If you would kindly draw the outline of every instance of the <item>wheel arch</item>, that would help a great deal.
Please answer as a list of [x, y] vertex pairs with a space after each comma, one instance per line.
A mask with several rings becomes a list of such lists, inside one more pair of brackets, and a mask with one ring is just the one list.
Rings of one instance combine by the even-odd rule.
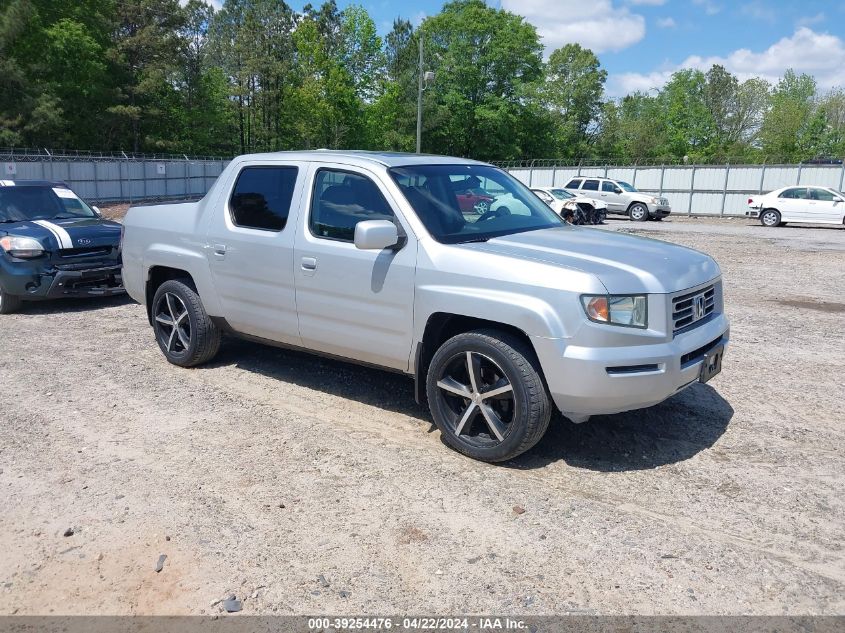
[[148, 320], [152, 325], [152, 301], [158, 288], [167, 281], [179, 279], [187, 281], [193, 288], [196, 292], [196, 284], [192, 275], [187, 271], [182, 269], [161, 265], [154, 265], [149, 268], [145, 288], [145, 304]]
[[431, 360], [437, 350], [444, 342], [458, 334], [480, 329], [497, 330], [505, 332], [522, 340], [536, 356], [536, 352], [529, 336], [524, 330], [511, 324], [461, 314], [446, 312], [435, 312], [428, 317], [422, 337], [416, 346], [414, 364], [414, 393], [416, 402], [423, 405], [426, 400], [426, 377]]

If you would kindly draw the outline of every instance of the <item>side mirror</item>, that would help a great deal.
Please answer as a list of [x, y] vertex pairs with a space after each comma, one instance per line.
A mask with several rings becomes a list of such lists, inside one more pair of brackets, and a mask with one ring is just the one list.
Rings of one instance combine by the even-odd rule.
[[834, 197], [834, 203], [838, 203], [845, 202], [842, 197]]
[[93, 211], [99, 216], [103, 215], [102, 214], [102, 213], [98, 206], [92, 206]]
[[380, 250], [396, 246], [399, 242], [399, 236], [397, 227], [394, 223], [386, 220], [371, 220], [367, 221], [362, 221], [356, 224], [354, 234], [354, 243], [357, 248], [363, 250]]
[[622, 189], [618, 187], [614, 187], [614, 193], [619, 194], [621, 194], [622, 193]]

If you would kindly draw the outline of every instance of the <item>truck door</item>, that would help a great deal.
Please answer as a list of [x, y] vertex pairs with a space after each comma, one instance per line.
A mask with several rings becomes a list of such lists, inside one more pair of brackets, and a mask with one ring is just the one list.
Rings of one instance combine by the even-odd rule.
[[397, 224], [400, 234], [409, 233], [390, 197], [375, 175], [361, 168], [322, 163], [314, 167], [301, 218], [298, 222], [295, 251], [296, 297], [302, 341], [310, 349], [401, 370], [407, 370], [412, 346], [414, 287], [417, 244], [412, 238], [400, 249], [360, 250], [353, 244], [355, 224], [364, 220], [390, 220]]
[[293, 345], [300, 345], [295, 299], [295, 284], [293, 254], [297, 211], [304, 186], [306, 168], [304, 164], [271, 161], [260, 165], [244, 165], [236, 175], [228, 195], [222, 200], [209, 226], [206, 248], [210, 267], [225, 319], [238, 332]]

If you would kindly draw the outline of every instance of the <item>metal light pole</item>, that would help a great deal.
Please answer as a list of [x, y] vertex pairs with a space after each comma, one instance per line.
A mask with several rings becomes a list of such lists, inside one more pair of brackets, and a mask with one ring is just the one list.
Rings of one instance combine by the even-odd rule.
[[421, 154], [422, 118], [422, 101], [423, 93], [427, 86], [428, 82], [433, 81], [435, 76], [434, 72], [429, 71], [427, 72], [423, 71], [424, 66], [423, 49], [423, 37], [420, 33], [419, 46], [418, 97], [417, 120], [416, 153]]
[[421, 151], [422, 117], [422, 102], [424, 77], [423, 76], [423, 40], [422, 35], [420, 32], [419, 45], [419, 61], [418, 84], [418, 98], [417, 119], [416, 142], [416, 153], [420, 155]]

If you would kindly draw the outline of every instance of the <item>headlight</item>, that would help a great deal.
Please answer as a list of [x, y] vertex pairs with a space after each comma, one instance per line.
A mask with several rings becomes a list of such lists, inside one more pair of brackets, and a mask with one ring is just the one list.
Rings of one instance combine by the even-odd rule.
[[643, 295], [626, 296], [614, 295], [583, 295], [581, 299], [583, 307], [589, 319], [595, 322], [632, 327], [647, 328], [647, 297]]
[[650, 203], [653, 204], [658, 204], [659, 201], [658, 200], [656, 197], [652, 197], [651, 199], [650, 197]]
[[42, 244], [33, 238], [9, 235], [0, 238], [0, 247], [12, 257], [19, 258], [32, 258], [41, 256], [44, 252]]

